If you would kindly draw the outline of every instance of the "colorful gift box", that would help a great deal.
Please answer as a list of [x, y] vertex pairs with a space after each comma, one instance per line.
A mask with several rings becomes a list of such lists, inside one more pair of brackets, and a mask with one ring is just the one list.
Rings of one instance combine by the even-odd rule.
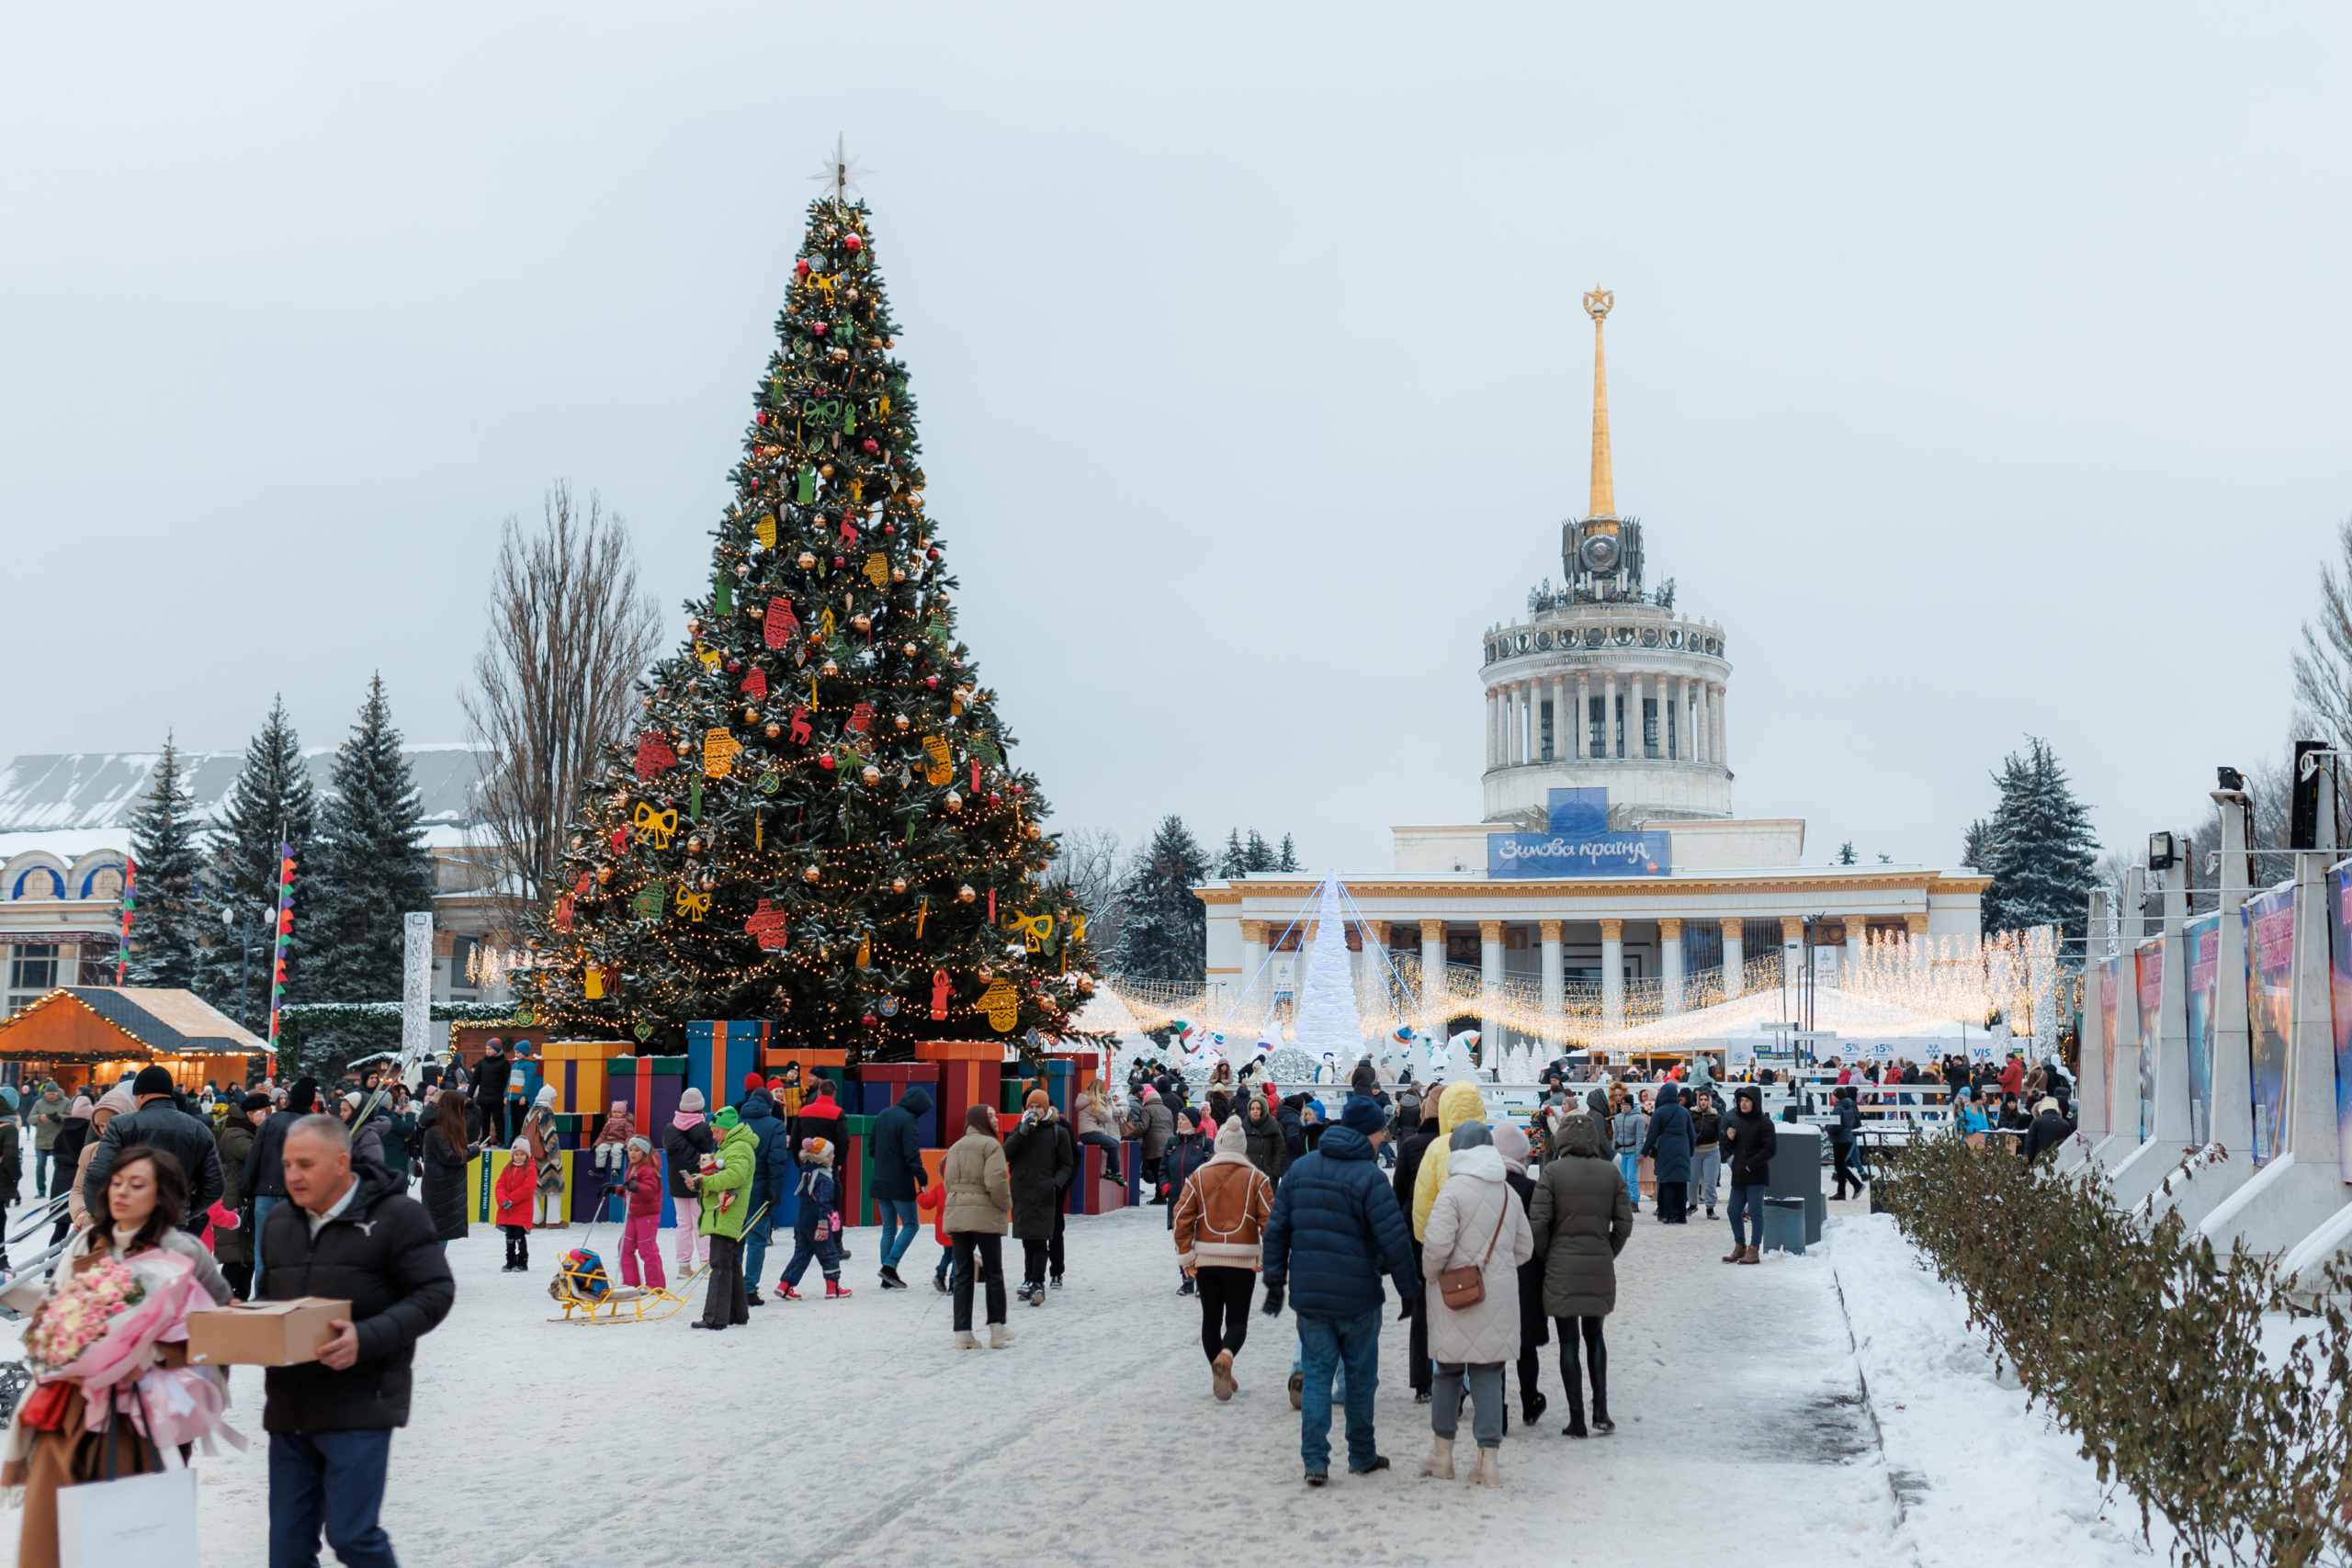
[[967, 1111], [972, 1104], [998, 1104], [1003, 1048], [998, 1042], [918, 1042], [916, 1052], [918, 1061], [937, 1066], [940, 1072], [936, 1099], [938, 1135], [943, 1143], [950, 1145], [964, 1133]]
[[607, 1084], [610, 1100], [621, 1101], [640, 1135], [647, 1136], [658, 1151], [662, 1147], [662, 1135], [671, 1125], [685, 1087], [686, 1058], [680, 1056], [617, 1056], [607, 1062]]
[[775, 1026], [768, 1021], [692, 1021], [687, 1024], [687, 1086], [703, 1090], [708, 1111], [736, 1103], [744, 1096], [744, 1076], [763, 1069], [762, 1055]]
[[1083, 1093], [1088, 1084], [1099, 1077], [1100, 1053], [1087, 1051], [1055, 1053], [1048, 1057], [1050, 1072], [1052, 1064], [1057, 1062], [1069, 1064], [1069, 1091], [1072, 1096]]
[[615, 1043], [609, 1040], [550, 1041], [538, 1049], [539, 1070], [545, 1081], [557, 1087], [557, 1111], [601, 1116], [607, 1111], [606, 1079], [608, 1060], [615, 1053]]

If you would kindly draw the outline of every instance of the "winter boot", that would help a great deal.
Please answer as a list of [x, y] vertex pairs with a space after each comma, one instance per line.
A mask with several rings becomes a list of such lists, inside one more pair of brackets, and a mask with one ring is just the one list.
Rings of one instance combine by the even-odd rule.
[[1213, 1395], [1220, 1402], [1229, 1401], [1237, 1387], [1231, 1375], [1233, 1356], [1231, 1350], [1222, 1350], [1212, 1362]]
[[1523, 1410], [1523, 1418], [1531, 1427], [1542, 1417], [1548, 1406], [1548, 1399], [1540, 1390], [1531, 1389], [1524, 1391]]
[[1726, 1264], [1736, 1264], [1745, 1261], [1746, 1248], [1744, 1245], [1736, 1243], [1730, 1252], [1719, 1260]]
[[804, 1299], [795, 1288], [787, 1283], [780, 1283], [777, 1288], [777, 1299], [786, 1302], [798, 1302]]
[[1595, 1432], [1604, 1435], [1614, 1431], [1614, 1424], [1609, 1416], [1605, 1388], [1596, 1386], [1593, 1398], [1592, 1427]]
[[1453, 1459], [1454, 1438], [1435, 1436], [1430, 1453], [1419, 1465], [1419, 1473], [1425, 1477], [1449, 1481], [1456, 1478]]
[[956, 1331], [954, 1341], [954, 1348], [957, 1349], [976, 1349], [981, 1348], [979, 1341], [971, 1331]]
[[746, 1299], [746, 1307], [757, 1307], [766, 1305], [766, 1300], [755, 1288], [747, 1292]]
[[1760, 1252], [1758, 1246], [1750, 1245], [1745, 1248], [1744, 1255], [1736, 1260], [1743, 1264], [1760, 1264]]
[[989, 1348], [1000, 1349], [1011, 1347], [1014, 1342], [1015, 1337], [1004, 1324], [991, 1324], [990, 1328]]
[[1571, 1438], [1586, 1438], [1589, 1435], [1581, 1397], [1572, 1395], [1569, 1408], [1570, 1417], [1568, 1424], [1562, 1428], [1561, 1435]]
[[841, 1285], [837, 1277], [828, 1277], [826, 1280], [825, 1296], [827, 1300], [850, 1298], [854, 1293], [851, 1290]]
[[895, 1268], [887, 1266], [878, 1270], [878, 1277], [884, 1289], [905, 1289], [909, 1288]]
[[1498, 1488], [1501, 1483], [1498, 1468], [1498, 1448], [1482, 1447], [1478, 1450], [1477, 1465], [1470, 1479], [1473, 1484]]

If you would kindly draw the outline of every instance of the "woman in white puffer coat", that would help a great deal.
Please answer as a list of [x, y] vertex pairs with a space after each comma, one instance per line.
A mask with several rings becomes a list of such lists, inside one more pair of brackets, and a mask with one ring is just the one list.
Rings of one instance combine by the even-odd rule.
[[[1436, 1373], [1431, 1404], [1434, 1444], [1420, 1473], [1441, 1479], [1453, 1479], [1453, 1451], [1465, 1382], [1474, 1404], [1474, 1435], [1479, 1450], [1474, 1483], [1499, 1485], [1498, 1455], [1505, 1417], [1504, 1364], [1518, 1360], [1522, 1346], [1517, 1269], [1533, 1255], [1533, 1236], [1526, 1215], [1506, 1182], [1504, 1166], [1486, 1122], [1464, 1122], [1451, 1135], [1447, 1176], [1429, 1215], [1421, 1255], [1429, 1313], [1428, 1345]], [[1480, 1269], [1484, 1299], [1467, 1306], [1448, 1305], [1439, 1280], [1447, 1271], [1463, 1266]]]

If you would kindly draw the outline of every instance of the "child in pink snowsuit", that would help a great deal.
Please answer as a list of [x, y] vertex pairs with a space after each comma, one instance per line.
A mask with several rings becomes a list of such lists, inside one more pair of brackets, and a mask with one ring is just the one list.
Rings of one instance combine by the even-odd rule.
[[662, 1199], [661, 1173], [649, 1140], [632, 1136], [625, 1146], [628, 1170], [622, 1182], [627, 1193], [627, 1217], [622, 1235], [619, 1268], [623, 1285], [665, 1289], [666, 1279], [659, 1255], [658, 1234]]

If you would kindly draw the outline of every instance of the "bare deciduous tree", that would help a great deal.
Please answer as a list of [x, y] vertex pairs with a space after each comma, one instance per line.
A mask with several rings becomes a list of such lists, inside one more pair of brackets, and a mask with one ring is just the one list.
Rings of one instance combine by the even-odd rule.
[[514, 516], [506, 518], [490, 598], [490, 623], [474, 665], [475, 687], [460, 695], [473, 739], [490, 751], [477, 789], [483, 818], [496, 836], [503, 883], [521, 904], [544, 901], [573, 814], [577, 791], [603, 745], [623, 730], [632, 683], [653, 658], [659, 635], [659, 615], [651, 595], [639, 592], [637, 562], [626, 524], [617, 513], [606, 514], [593, 491], [582, 513], [565, 481], [557, 481], [543, 499], [544, 526], [527, 535]]
[[1057, 857], [1046, 874], [1046, 881], [1066, 886], [1089, 914], [1088, 943], [1099, 953], [1108, 953], [1115, 947], [1122, 924], [1122, 887], [1126, 870], [1116, 832], [1087, 827], [1060, 836]]

